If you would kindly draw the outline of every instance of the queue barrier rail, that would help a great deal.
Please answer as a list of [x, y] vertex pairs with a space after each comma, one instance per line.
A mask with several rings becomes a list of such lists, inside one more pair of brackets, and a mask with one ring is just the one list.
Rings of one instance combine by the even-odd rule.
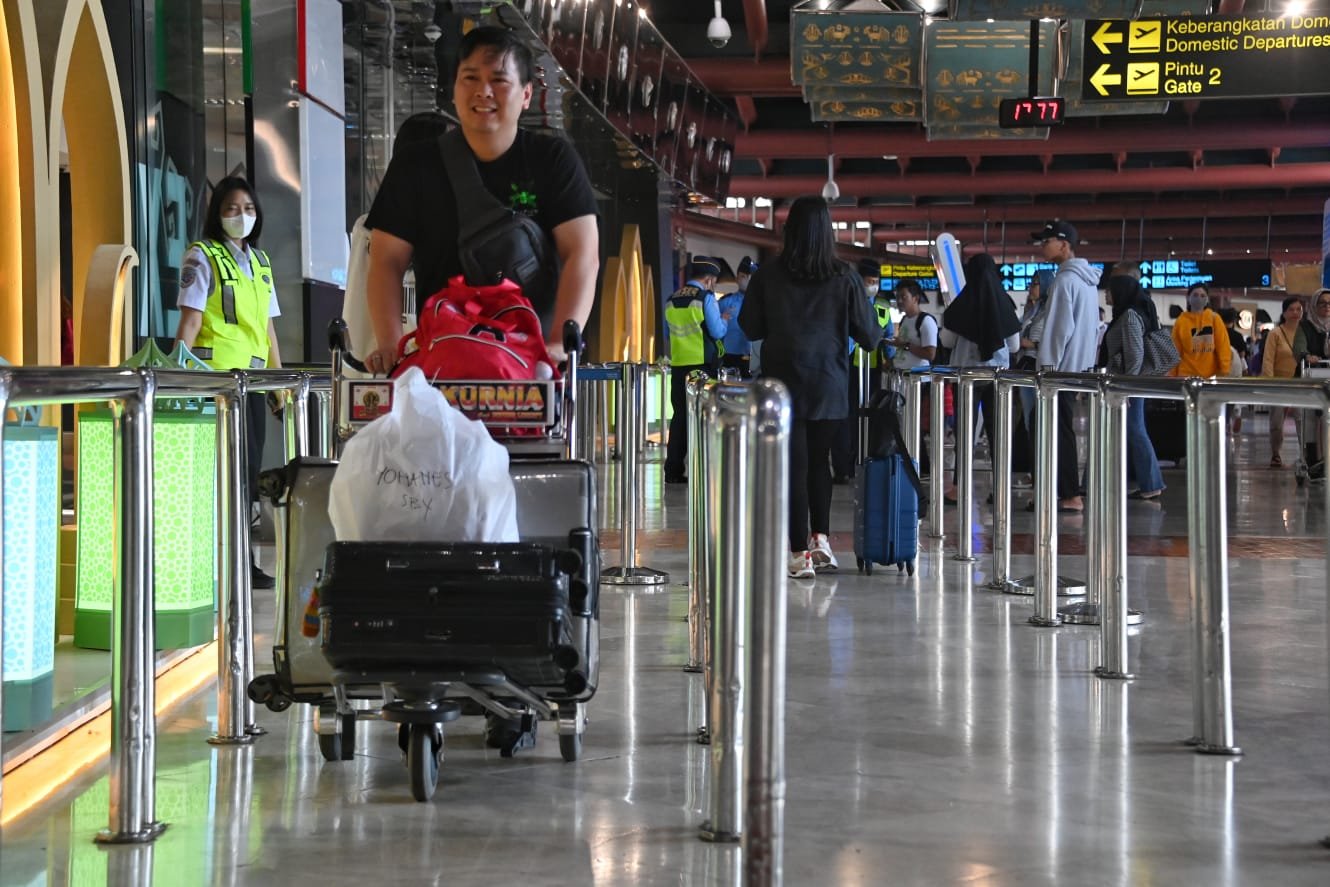
[[[253, 672], [252, 602], [249, 565], [249, 519], [245, 486], [245, 395], [251, 392], [287, 391], [298, 405], [314, 385], [323, 386], [312, 373], [283, 370], [200, 372], [195, 370], [19, 366], [0, 369], [0, 415], [11, 407], [110, 402], [118, 444], [116, 471], [120, 506], [118, 593], [113, 599], [109, 826], [96, 835], [97, 842], [112, 844], [152, 842], [167, 826], [156, 819], [155, 629], [153, 599], [153, 421], [157, 399], [212, 396], [217, 406], [217, 525], [218, 651], [218, 732], [208, 741], [220, 744], [248, 744], [258, 732], [243, 690]], [[308, 451], [308, 426], [300, 409], [287, 409], [287, 456]], [[3, 537], [0, 533], [0, 629], [3, 624]], [[4, 488], [4, 467], [0, 460], [0, 499]], [[5, 430], [0, 422], [0, 447]]]
[[[1330, 381], [1301, 379], [1197, 378], [1110, 375], [1104, 372], [1068, 373], [1046, 369], [1035, 373], [1002, 370], [995, 373], [994, 510], [993, 587], [1010, 591], [1015, 583], [1010, 578], [1010, 473], [1011, 392], [1019, 386], [1037, 390], [1037, 451], [1035, 455], [1036, 564], [1033, 626], [1056, 626], [1065, 622], [1100, 625], [1100, 662], [1094, 672], [1103, 679], [1129, 679], [1127, 630], [1140, 616], [1129, 608], [1126, 519], [1126, 415], [1129, 398], [1182, 400], [1186, 403], [1189, 570], [1192, 675], [1193, 735], [1188, 741], [1202, 754], [1241, 755], [1233, 727], [1227, 540], [1227, 410], [1233, 404], [1252, 404], [1320, 411], [1322, 439], [1330, 440]], [[1084, 393], [1091, 398], [1087, 520], [1089, 573], [1086, 604], [1058, 611], [1056, 451], [1057, 394], [1064, 391]], [[945, 367], [915, 369], [904, 375], [907, 394], [906, 441], [918, 452], [922, 384], [931, 380], [932, 441], [934, 496], [940, 495], [943, 384], [978, 384], [983, 375]], [[973, 475], [963, 470], [968, 447], [958, 446], [959, 486], [973, 489]], [[942, 538], [941, 510], [930, 503], [931, 536]], [[958, 402], [958, 440], [963, 441], [962, 417], [974, 411]], [[1330, 512], [1330, 485], [1326, 485], [1325, 506]], [[973, 499], [958, 488], [958, 499]], [[1330, 566], [1330, 538], [1325, 562]]]

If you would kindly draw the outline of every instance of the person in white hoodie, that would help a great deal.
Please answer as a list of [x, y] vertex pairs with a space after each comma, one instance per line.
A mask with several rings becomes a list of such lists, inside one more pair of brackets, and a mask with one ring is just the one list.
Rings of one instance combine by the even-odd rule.
[[[1075, 256], [1074, 249], [1080, 242], [1074, 225], [1060, 220], [1052, 220], [1032, 236], [1041, 249], [1043, 258], [1059, 266], [1047, 296], [1047, 318], [1038, 349], [1037, 362], [1040, 368], [1049, 367], [1065, 372], [1085, 372], [1095, 366], [1099, 325], [1099, 272], [1088, 262]], [[1080, 513], [1085, 509], [1081, 493], [1076, 440], [1073, 423], [1074, 395], [1068, 391], [1058, 394], [1057, 489], [1059, 512]]]

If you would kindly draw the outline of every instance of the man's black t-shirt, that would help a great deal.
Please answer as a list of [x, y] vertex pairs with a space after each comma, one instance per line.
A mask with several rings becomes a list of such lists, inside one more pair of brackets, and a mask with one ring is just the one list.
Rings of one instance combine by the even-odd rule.
[[[449, 278], [463, 274], [457, 250], [458, 231], [457, 208], [437, 139], [403, 144], [395, 152], [365, 223], [369, 229], [385, 231], [412, 244], [419, 306], [445, 286]], [[596, 214], [595, 198], [584, 165], [570, 143], [563, 138], [520, 130], [512, 147], [492, 163], [476, 162], [484, 185], [502, 204], [531, 216], [551, 237], [554, 228], [570, 219]], [[532, 306], [547, 324], [553, 311], [553, 292]]]

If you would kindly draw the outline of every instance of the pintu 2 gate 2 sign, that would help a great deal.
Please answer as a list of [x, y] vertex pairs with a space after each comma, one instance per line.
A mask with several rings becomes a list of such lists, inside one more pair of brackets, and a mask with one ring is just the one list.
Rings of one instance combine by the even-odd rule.
[[1169, 98], [1206, 99], [1330, 94], [1330, 14], [1238, 17], [1186, 17], [1133, 20], [1088, 20], [1083, 48], [1087, 75], [1082, 88], [1083, 101], [1156, 101]]

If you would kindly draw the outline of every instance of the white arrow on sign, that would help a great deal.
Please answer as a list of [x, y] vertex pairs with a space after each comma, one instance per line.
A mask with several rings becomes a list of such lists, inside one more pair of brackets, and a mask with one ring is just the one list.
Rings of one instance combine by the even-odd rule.
[[1123, 39], [1123, 34], [1113, 32], [1111, 29], [1113, 22], [1104, 21], [1099, 27], [1091, 39], [1094, 44], [1102, 54], [1110, 54], [1109, 45], [1122, 43]]
[[1098, 92], [1102, 96], [1108, 96], [1109, 93], [1105, 87], [1121, 85], [1122, 81], [1121, 75], [1109, 73], [1110, 65], [1106, 63], [1100, 65], [1100, 66], [1090, 78], [1090, 83]]

